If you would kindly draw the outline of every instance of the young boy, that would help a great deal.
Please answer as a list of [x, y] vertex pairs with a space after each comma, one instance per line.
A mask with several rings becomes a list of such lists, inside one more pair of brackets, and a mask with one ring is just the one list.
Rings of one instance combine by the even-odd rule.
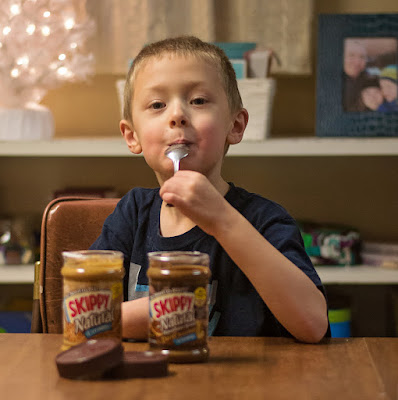
[[[124, 118], [120, 123], [121, 132], [131, 152], [135, 154], [143, 153], [146, 162], [155, 172], [161, 189], [134, 188], [122, 198], [112, 215], [106, 221], [101, 234], [91, 249], [114, 249], [124, 253], [127, 279], [124, 287], [130, 301], [124, 302], [122, 308], [123, 337], [142, 339], [147, 338], [148, 320], [148, 304], [147, 253], [151, 251], [196, 250], [210, 254], [213, 289], [217, 288], [215, 304], [210, 314], [209, 328], [210, 334], [224, 336], [293, 336], [303, 342], [319, 342], [328, 330], [327, 307], [321, 282], [305, 252], [299, 230], [294, 221], [282, 207], [268, 200], [227, 183], [221, 176], [222, 163], [229, 145], [240, 143], [248, 121], [248, 114], [242, 105], [233, 68], [225, 54], [217, 47], [193, 37], [179, 37], [154, 43], [142, 49], [128, 73], [125, 90]], [[181, 169], [173, 176], [173, 164], [164, 154], [166, 149], [174, 143], [183, 143], [189, 146], [189, 155], [181, 161]]]

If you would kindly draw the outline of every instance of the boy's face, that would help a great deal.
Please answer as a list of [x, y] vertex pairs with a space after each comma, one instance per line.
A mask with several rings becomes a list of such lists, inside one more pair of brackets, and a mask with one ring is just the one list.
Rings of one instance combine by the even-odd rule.
[[364, 89], [363, 89], [361, 93], [362, 100], [366, 107], [370, 109], [371, 110], [377, 110], [379, 106], [383, 103], [383, 96], [381, 90], [377, 87], [368, 87]]
[[132, 104], [133, 136], [133, 147], [128, 143], [131, 151], [138, 154], [142, 151], [147, 163], [155, 172], [160, 184], [173, 175], [173, 163], [164, 154], [169, 146], [176, 143], [186, 143], [189, 147], [189, 155], [181, 161], [180, 168], [201, 172], [211, 180], [216, 179], [220, 172], [226, 144], [239, 142], [243, 134], [235, 132], [235, 119], [230, 112], [226, 95], [217, 68], [194, 56], [186, 57], [166, 54], [160, 58], [149, 59], [137, 73], [134, 84], [134, 92]]
[[388, 102], [392, 102], [393, 100], [397, 99], [397, 84], [387, 79], [381, 79], [380, 82], [381, 89], [384, 97]]

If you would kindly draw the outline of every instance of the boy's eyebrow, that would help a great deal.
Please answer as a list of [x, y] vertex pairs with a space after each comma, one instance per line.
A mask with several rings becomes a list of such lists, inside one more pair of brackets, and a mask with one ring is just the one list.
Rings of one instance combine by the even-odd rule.
[[[162, 91], [166, 91], [170, 88], [168, 88], [169, 84], [167, 83], [149, 83], [149, 84], [143, 87], [143, 90], [148, 92], [155, 91], [157, 92]], [[191, 90], [197, 87], [202, 86], [206, 84], [206, 81], [200, 80], [196, 81], [185, 82], [184, 81], [183, 86], [189, 88], [187, 89]]]

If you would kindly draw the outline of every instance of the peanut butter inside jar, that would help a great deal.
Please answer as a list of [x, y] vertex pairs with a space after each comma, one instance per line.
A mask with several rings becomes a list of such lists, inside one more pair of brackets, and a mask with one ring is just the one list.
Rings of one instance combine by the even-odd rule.
[[63, 279], [63, 342], [62, 351], [90, 339], [111, 338], [121, 342], [121, 304], [123, 300], [123, 278], [125, 273], [123, 266], [123, 254], [116, 251], [89, 250], [85, 251], [79, 251], [63, 252], [64, 263], [61, 272]]
[[208, 360], [209, 352], [207, 341], [208, 337], [208, 285], [211, 274], [209, 267], [209, 255], [198, 252], [153, 252], [148, 254], [149, 262], [149, 268], [147, 273], [150, 287], [149, 312], [150, 313], [148, 339], [150, 348], [168, 355], [171, 362], [200, 362]]

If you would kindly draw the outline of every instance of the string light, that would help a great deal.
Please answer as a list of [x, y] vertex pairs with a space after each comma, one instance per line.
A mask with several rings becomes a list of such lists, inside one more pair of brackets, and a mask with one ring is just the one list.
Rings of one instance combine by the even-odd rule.
[[49, 36], [51, 32], [50, 28], [47, 26], [43, 26], [41, 29], [42, 35], [45, 36]]
[[10, 8], [10, 10], [11, 14], [15, 16], [15, 15], [19, 15], [21, 13], [21, 9], [19, 4], [12, 4]]
[[10, 74], [13, 78], [17, 78], [20, 74], [20, 72], [17, 68], [13, 68], [10, 73]]
[[60, 67], [59, 69], [58, 67], [57, 73], [60, 75], [66, 75], [67, 71], [67, 68], [65, 67]]
[[60, 61], [64, 61], [66, 59], [66, 55], [64, 54], [60, 54], [58, 57], [58, 58]]
[[17, 65], [23, 66], [27, 66], [29, 63], [29, 57], [26, 55], [19, 57], [16, 61]]
[[45, 18], [49, 18], [51, 16], [51, 12], [50, 11], [46, 11], [43, 13], [43, 17]]
[[73, 18], [69, 18], [65, 20], [64, 27], [68, 30], [72, 30], [75, 25], [75, 20]]
[[57, 68], [57, 74], [62, 78], [67, 78], [71, 76], [72, 76], [72, 74], [70, 70], [66, 67], [64, 66]]
[[36, 28], [36, 26], [32, 23], [28, 25], [26, 29], [26, 32], [30, 35], [31, 35], [35, 32]]
[[3, 28], [3, 35], [6, 36], [11, 32], [11, 27], [7, 26]]

